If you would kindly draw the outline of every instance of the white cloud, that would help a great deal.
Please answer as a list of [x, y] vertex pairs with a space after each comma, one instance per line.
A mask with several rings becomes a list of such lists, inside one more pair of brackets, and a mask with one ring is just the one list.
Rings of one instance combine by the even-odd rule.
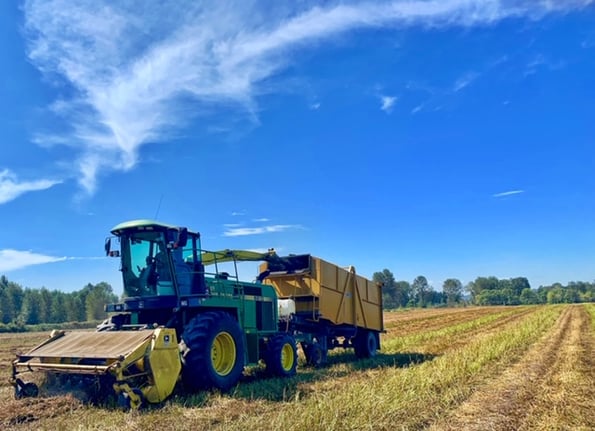
[[251, 221], [256, 222], [267, 222], [271, 220], [267, 218], [256, 218], [258, 219], [254, 219]]
[[453, 92], [458, 92], [466, 87], [472, 83], [479, 75], [478, 73], [474, 72], [467, 72], [457, 80], [453, 86]]
[[21, 195], [28, 192], [44, 190], [62, 182], [57, 180], [43, 179], [31, 181], [19, 181], [16, 175], [8, 169], [0, 171], [0, 205], [15, 199]]
[[67, 260], [67, 257], [58, 257], [45, 255], [31, 252], [32, 251], [20, 251], [12, 249], [0, 250], [0, 272], [6, 272], [21, 269], [33, 265], [50, 263]]
[[494, 194], [491, 196], [496, 198], [509, 196], [519, 194], [524, 193], [524, 190], [511, 190], [513, 191], [508, 191]]
[[415, 114], [419, 112], [423, 109], [425, 104], [423, 103], [420, 104], [414, 107], [411, 111], [412, 114]]
[[320, 108], [321, 104], [319, 103], [314, 103], [309, 106], [309, 108], [312, 110], [318, 110]]
[[414, 26], [435, 27], [484, 25], [506, 18], [515, 17], [541, 18], [544, 14], [587, 6], [591, 0], [546, 1], [524, 0], [515, 2], [502, 0], [408, 0], [356, 2], [330, 1], [321, 6], [311, 2], [276, 2], [265, 7], [258, 1], [203, 2], [194, 0], [126, 2], [102, 0], [29, 0], [24, 6], [29, 59], [41, 70], [66, 88], [60, 94], [69, 95], [52, 103], [53, 112], [64, 119], [70, 130], [67, 134], [38, 136], [36, 141], [43, 145], [66, 145], [74, 147], [80, 186], [90, 194], [96, 189], [98, 175], [105, 171], [131, 169], [137, 163], [140, 148], [147, 143], [167, 140], [192, 119], [221, 107], [234, 107], [249, 118], [256, 119], [257, 105], [255, 97], [266, 90], [262, 83], [300, 57], [296, 50], [319, 45], [322, 40], [356, 29], [384, 27], [399, 28]]
[[268, 233], [280, 232], [293, 229], [299, 229], [303, 228], [299, 225], [269, 225], [271, 226], [253, 227], [232, 228], [226, 230], [222, 235], [229, 237], [239, 236], [258, 235]]
[[381, 104], [381, 105], [380, 109], [386, 112], [386, 113], [390, 113], [397, 99], [396, 97], [390, 96], [380, 96]]

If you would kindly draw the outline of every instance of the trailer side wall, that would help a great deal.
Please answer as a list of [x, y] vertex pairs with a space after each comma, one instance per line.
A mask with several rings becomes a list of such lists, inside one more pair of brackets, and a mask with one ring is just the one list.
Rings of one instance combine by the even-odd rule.
[[[296, 300], [296, 312], [311, 312], [314, 320], [322, 318], [336, 324], [347, 324], [378, 331], [383, 331], [382, 304], [382, 296], [381, 287], [364, 277], [357, 275], [353, 267], [343, 268], [316, 257], [310, 256], [310, 266], [302, 272], [296, 273], [272, 273], [263, 281], [273, 286], [280, 298], [292, 298]], [[261, 271], [265, 271], [267, 267], [266, 263], [261, 266]]]

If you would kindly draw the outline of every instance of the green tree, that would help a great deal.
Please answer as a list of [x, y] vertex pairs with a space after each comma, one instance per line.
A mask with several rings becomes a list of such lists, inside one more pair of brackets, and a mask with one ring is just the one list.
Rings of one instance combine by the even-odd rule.
[[564, 301], [564, 289], [561, 287], [555, 287], [553, 288], [547, 292], [547, 303], [550, 304], [556, 304], [563, 303]]
[[66, 303], [66, 294], [62, 292], [58, 291], [52, 291], [52, 303], [50, 317], [50, 322], [55, 323], [60, 323], [65, 322], [67, 318]]
[[84, 321], [86, 317], [86, 312], [81, 299], [79, 292], [73, 292], [65, 297], [65, 301], [66, 321], [69, 322]]
[[6, 324], [11, 322], [14, 317], [13, 313], [14, 309], [14, 306], [12, 302], [12, 298], [8, 297], [7, 289], [0, 286], [0, 323]]
[[453, 278], [449, 278], [443, 282], [443, 291], [446, 296], [446, 300], [448, 305], [452, 305], [461, 302], [462, 298], [463, 286], [460, 280]]
[[396, 284], [396, 296], [397, 302], [400, 307], [406, 307], [409, 301], [411, 294], [412, 289], [410, 283], [406, 281], [397, 281]]
[[41, 303], [41, 298], [39, 290], [25, 289], [22, 308], [20, 314], [20, 318], [24, 323], [29, 324], [36, 324], [41, 323], [40, 317]]
[[504, 305], [507, 303], [508, 297], [504, 294], [502, 290], [498, 289], [493, 290], [487, 289], [480, 292], [476, 298], [476, 303], [479, 305]]
[[373, 281], [382, 285], [383, 308], [386, 309], [393, 309], [398, 307], [399, 305], [397, 297], [396, 282], [393, 274], [389, 269], [385, 269], [381, 272], [375, 272], [373, 275]]
[[524, 288], [519, 296], [520, 303], [525, 305], [536, 304], [540, 303], [541, 302], [537, 292], [529, 288]]
[[580, 294], [579, 290], [574, 287], [566, 287], [562, 296], [562, 301], [565, 303], [576, 303], [580, 302]]
[[523, 277], [518, 277], [510, 279], [510, 286], [513, 291], [515, 296], [520, 297], [521, 294], [523, 290], [527, 289], [531, 289], [531, 288], [530, 284], [527, 278]]
[[104, 309], [105, 305], [108, 303], [117, 301], [117, 297], [113, 292], [111, 285], [104, 282], [102, 282], [95, 285], [86, 285], [90, 288], [85, 298], [85, 302], [86, 316], [87, 320], [96, 320], [103, 319], [108, 316]]
[[24, 296], [24, 291], [20, 285], [16, 283], [12, 282], [8, 282], [5, 291], [8, 303], [12, 309], [6, 315], [9, 320], [7, 321], [14, 321], [18, 318], [21, 313]]
[[478, 298], [481, 293], [486, 290], [495, 290], [500, 288], [499, 281], [496, 277], [491, 276], [489, 277], [478, 277], [472, 282], [467, 285], [467, 288], [472, 297], [473, 303], [479, 303]]
[[412, 291], [414, 296], [414, 300], [417, 306], [424, 307], [428, 305], [429, 301], [429, 297], [432, 290], [430, 287], [426, 277], [419, 275], [421, 276], [416, 277], [412, 284]]
[[40, 310], [39, 311], [39, 319], [41, 323], [47, 323], [51, 322], [52, 295], [48, 289], [43, 286], [39, 291]]

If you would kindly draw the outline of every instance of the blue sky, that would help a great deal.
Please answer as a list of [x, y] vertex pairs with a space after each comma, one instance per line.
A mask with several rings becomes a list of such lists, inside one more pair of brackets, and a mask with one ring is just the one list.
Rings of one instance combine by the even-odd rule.
[[[204, 249], [276, 249], [281, 253], [310, 253], [343, 266], [352, 265], [365, 277], [388, 267], [399, 281], [424, 275], [437, 290], [451, 276], [466, 283], [480, 276], [527, 277], [532, 286], [595, 280], [595, 120], [595, 5], [587, 0], [541, 1], [488, 0], [291, 2], [225, 1], [127, 2], [48, 0], [0, 3], [0, 128], [2, 135], [0, 166], [0, 273], [25, 286], [72, 291], [105, 280], [121, 293], [119, 262], [102, 256], [104, 238], [117, 222], [151, 217], [202, 232]], [[256, 264], [241, 269], [248, 280], [256, 274]]]

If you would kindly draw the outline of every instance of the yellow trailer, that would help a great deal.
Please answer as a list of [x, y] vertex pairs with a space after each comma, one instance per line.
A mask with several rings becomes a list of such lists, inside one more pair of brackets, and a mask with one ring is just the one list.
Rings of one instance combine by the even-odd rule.
[[325, 362], [327, 350], [337, 347], [353, 347], [358, 357], [372, 357], [380, 347], [379, 333], [383, 332], [382, 293], [382, 286], [357, 274], [353, 266], [344, 268], [310, 255], [283, 256], [277, 261], [267, 261], [260, 265], [260, 279], [266, 284], [273, 286], [279, 298], [281, 325], [301, 336], [301, 343], [307, 359], [312, 365], [319, 365]]

